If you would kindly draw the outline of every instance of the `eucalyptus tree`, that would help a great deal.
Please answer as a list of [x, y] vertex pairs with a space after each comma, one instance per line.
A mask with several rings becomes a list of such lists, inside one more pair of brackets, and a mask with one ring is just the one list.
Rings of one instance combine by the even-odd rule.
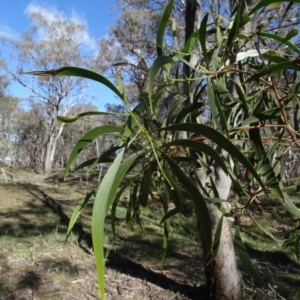
[[33, 80], [24, 74], [24, 72], [37, 69], [44, 70], [49, 70], [68, 65], [87, 66], [87, 59], [85, 50], [89, 41], [86, 25], [77, 18], [67, 19], [59, 13], [54, 13], [50, 14], [40, 9], [29, 11], [29, 19], [32, 25], [31, 28], [21, 33], [19, 38], [4, 38], [7, 48], [10, 50], [14, 64], [7, 61], [6, 65], [6, 69], [13, 78], [32, 93], [32, 99], [42, 104], [44, 112], [44, 119], [47, 125], [47, 129], [44, 133], [43, 158], [44, 172], [50, 172], [56, 148], [57, 142], [63, 131], [65, 124], [56, 122], [58, 114], [63, 115], [71, 112], [75, 105], [83, 99], [87, 86], [86, 82], [82, 79], [66, 78], [38, 77]]
[[[188, 216], [194, 211], [197, 219], [196, 229], [201, 241], [209, 294], [214, 299], [244, 299], [243, 281], [237, 266], [235, 248], [244, 268], [258, 285], [265, 285], [259, 273], [252, 265], [240, 235], [240, 216], [247, 211], [257, 196], [262, 195], [280, 205], [298, 220], [300, 216], [299, 211], [286, 192], [297, 190], [297, 186], [286, 190], [282, 183], [279, 165], [282, 155], [273, 156], [285, 142], [300, 146], [288, 110], [293, 100], [299, 102], [297, 75], [284, 87], [278, 79], [284, 77], [287, 72], [298, 73], [300, 68], [298, 61], [299, 48], [290, 42], [291, 35], [283, 36], [267, 32], [257, 23], [257, 16], [275, 1], [263, 0], [248, 8], [242, 1], [234, 8], [228, 20], [217, 14], [215, 19], [206, 14], [200, 20], [200, 27], [195, 26], [184, 45], [176, 44], [176, 23], [173, 23], [174, 48], [170, 48], [170, 35], [165, 35], [175, 3], [170, 0], [158, 24], [155, 45], [156, 54], [152, 62], [141, 56], [134, 68], [143, 70], [147, 79], [145, 87], [136, 106], [132, 107], [120, 73], [115, 71], [116, 86], [101, 74], [75, 67], [67, 67], [46, 72], [32, 72], [36, 75], [71, 76], [82, 76], [99, 82], [110, 88], [120, 99], [126, 108], [127, 120], [123, 126], [106, 125], [95, 128], [86, 133], [75, 146], [66, 165], [66, 174], [81, 151], [97, 137], [109, 133], [123, 134], [122, 140], [113, 152], [119, 151], [97, 191], [94, 202], [92, 221], [92, 234], [101, 296], [104, 300], [104, 230], [106, 214], [111, 207], [111, 218], [114, 219], [115, 208], [126, 187], [131, 187], [130, 205], [126, 220], [131, 223], [138, 212], [139, 206], [147, 206], [149, 194], [155, 189], [163, 206], [164, 241], [163, 246], [167, 248], [167, 239], [169, 232], [168, 219], [180, 212]], [[75, 209], [70, 221], [68, 235], [83, 208], [94, 195], [90, 193]], [[91, 166], [104, 161], [111, 161], [111, 149], [99, 157], [95, 157], [77, 167]], [[242, 181], [238, 180], [234, 166], [238, 162], [251, 174]], [[232, 184], [238, 194], [246, 199], [242, 204], [229, 201], [229, 191]], [[87, 112], [61, 120], [71, 122], [96, 112]], [[161, 118], [161, 104], [171, 104], [166, 117]], [[254, 192], [248, 189], [249, 183], [255, 177], [259, 186]], [[197, 9], [201, 7], [198, 1], [190, 2], [196, 8], [192, 24], [196, 24]], [[286, 13], [295, 6], [294, 1], [286, 1], [284, 5]], [[283, 47], [278, 51], [268, 46], [278, 42]], [[180, 75], [183, 65], [188, 65], [188, 74]], [[235, 220], [231, 216], [232, 211], [238, 216]], [[176, 208], [168, 206], [172, 200]], [[232, 237], [232, 223], [234, 227], [234, 241]], [[118, 66], [125, 67], [124, 60]], [[202, 125], [210, 117], [211, 122]], [[129, 68], [133, 66], [133, 62], [128, 62]], [[127, 180], [122, 180], [131, 173]], [[209, 107], [210, 115], [206, 114]]]
[[1, 139], [0, 148], [0, 160], [5, 163], [10, 162], [16, 162], [16, 150], [15, 146], [16, 130], [16, 122], [18, 118], [18, 105], [20, 100], [16, 97], [10, 96], [8, 88], [10, 83], [7, 77], [3, 75], [4, 76], [0, 76], [0, 141]]

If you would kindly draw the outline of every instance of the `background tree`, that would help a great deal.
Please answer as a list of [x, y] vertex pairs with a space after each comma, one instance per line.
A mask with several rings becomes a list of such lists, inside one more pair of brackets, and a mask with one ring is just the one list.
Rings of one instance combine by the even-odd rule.
[[77, 103], [83, 101], [87, 85], [83, 79], [65, 78], [39, 77], [32, 79], [25, 75], [24, 72], [37, 69], [45, 71], [68, 65], [75, 65], [80, 66], [87, 65], [87, 52], [84, 52], [89, 39], [85, 25], [80, 19], [66, 19], [61, 15], [57, 13], [50, 18], [42, 11], [30, 11], [29, 18], [32, 25], [30, 29], [22, 33], [20, 39], [6, 39], [7, 44], [13, 55], [14, 64], [6, 63], [6, 69], [12, 77], [32, 93], [31, 101], [39, 102], [38, 106], [43, 109], [43, 117], [45, 121], [43, 147], [43, 160], [44, 172], [48, 173], [51, 169], [58, 140], [63, 132], [65, 124], [56, 122], [58, 114], [63, 115], [72, 113]]
[[17, 136], [16, 135], [16, 126], [18, 118], [18, 111], [19, 99], [15, 97], [10, 96], [8, 88], [9, 84], [9, 80], [6, 76], [2, 75], [0, 78], [0, 131], [0, 137], [1, 141], [0, 146], [0, 160], [4, 163], [11, 163], [16, 161], [17, 159], [15, 144]]

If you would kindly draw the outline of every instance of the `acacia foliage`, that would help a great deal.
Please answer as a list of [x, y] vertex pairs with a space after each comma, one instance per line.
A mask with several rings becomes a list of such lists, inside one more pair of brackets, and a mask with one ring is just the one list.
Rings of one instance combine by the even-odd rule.
[[[127, 111], [127, 119], [124, 126], [100, 126], [86, 133], [76, 145], [67, 164], [66, 175], [79, 153], [96, 137], [109, 133], [123, 133], [122, 142], [112, 151], [121, 150], [111, 165], [96, 194], [90, 194], [78, 204], [71, 219], [69, 232], [85, 205], [94, 197], [92, 224], [93, 243], [99, 280], [101, 297], [104, 298], [104, 221], [109, 209], [114, 220], [116, 206], [124, 189], [130, 187], [131, 193], [126, 222], [130, 228], [135, 220], [140, 224], [139, 206], [147, 206], [148, 196], [154, 188], [164, 208], [164, 245], [166, 249], [169, 231], [168, 219], [178, 213], [190, 214], [193, 208], [197, 217], [197, 228], [201, 233], [207, 262], [212, 264], [218, 252], [223, 218], [213, 235], [208, 204], [217, 207], [226, 217], [226, 211], [222, 207], [224, 200], [219, 195], [216, 187], [218, 178], [214, 177], [210, 167], [217, 165], [231, 180], [237, 193], [247, 199], [244, 203], [239, 203], [234, 210], [245, 213], [259, 195], [266, 196], [260, 201], [274, 201], [296, 218], [300, 218], [299, 210], [290, 198], [287, 192], [299, 190], [297, 185], [285, 190], [281, 177], [280, 162], [283, 155], [282, 148], [291, 144], [299, 148], [298, 132], [293, 126], [290, 111], [299, 101], [298, 93], [299, 49], [292, 41], [298, 34], [296, 27], [282, 36], [269, 33], [269, 29], [259, 26], [253, 32], [244, 32], [244, 26], [249, 23], [252, 15], [265, 10], [276, 1], [262, 0], [253, 7], [244, 10], [240, 3], [225, 22], [218, 13], [214, 19], [205, 14], [201, 22], [200, 29], [196, 30], [184, 45], [176, 44], [176, 24], [173, 23], [174, 48], [170, 48], [164, 40], [174, 1], [170, 1], [159, 22], [155, 42], [156, 53], [153, 62], [140, 55], [137, 65], [123, 61], [116, 66], [134, 68], [146, 74], [146, 87], [139, 95], [138, 104], [133, 107], [122, 79], [122, 72], [115, 72], [115, 85], [102, 75], [86, 69], [67, 67], [45, 73], [54, 76], [80, 76], [100, 82], [112, 90], [122, 102]], [[235, 225], [236, 246], [243, 266], [257, 282], [258, 275], [251, 264], [239, 233], [239, 218]], [[231, 160], [242, 165], [250, 174], [245, 181], [238, 180], [237, 174], [231, 166]], [[108, 160], [111, 150], [86, 162], [81, 167], [91, 166]], [[197, 80], [197, 87], [190, 96], [183, 93], [182, 83]], [[183, 64], [189, 64], [192, 71], [189, 79], [179, 75]], [[186, 59], [187, 55], [198, 53], [198, 63], [191, 65]], [[285, 15], [297, 5], [290, 1], [285, 1], [284, 6]], [[247, 188], [254, 177], [259, 185], [254, 191]], [[204, 182], [192, 176], [204, 170]], [[295, 254], [298, 255], [299, 238], [294, 240]], [[63, 121], [73, 121], [87, 114], [82, 114]], [[166, 116], [161, 114], [161, 106], [166, 106]], [[169, 209], [170, 200], [175, 204], [175, 208]], [[203, 118], [204, 124], [199, 124], [199, 116]], [[232, 94], [232, 85], [237, 94]], [[111, 223], [115, 233], [115, 222]], [[34, 72], [38, 76], [43, 72]], [[272, 214], [279, 220], [278, 215]]]

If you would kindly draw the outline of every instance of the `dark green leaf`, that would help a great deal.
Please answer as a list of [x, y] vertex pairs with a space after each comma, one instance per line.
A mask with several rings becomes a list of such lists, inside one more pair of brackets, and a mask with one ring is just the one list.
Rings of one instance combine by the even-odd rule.
[[223, 158], [210, 146], [202, 142], [195, 141], [187, 139], [183, 139], [181, 140], [175, 140], [165, 144], [164, 147], [180, 146], [184, 146], [185, 147], [190, 148], [200, 153], [202, 152], [207, 154], [212, 158], [213, 158], [226, 174], [228, 174], [228, 170]]
[[259, 79], [259, 78], [269, 74], [273, 74], [273, 73], [277, 74], [278, 71], [286, 70], [290, 69], [291, 70], [295, 70], [300, 71], [300, 60], [297, 59], [297, 60], [286, 62], [279, 63], [268, 67], [267, 69], [265, 68], [263, 69], [259, 72], [250, 77], [245, 83], [245, 84], [255, 80]]
[[235, 230], [235, 237], [234, 241], [235, 247], [237, 251], [242, 265], [245, 270], [253, 279], [259, 286], [265, 285], [264, 282], [257, 271], [254, 268], [251, 261], [246, 249], [242, 241], [239, 227], [237, 226]]
[[188, 211], [189, 211], [195, 207], [195, 205], [193, 201], [187, 201], [186, 203], [182, 204], [171, 210], [167, 212], [164, 216], [161, 221], [161, 223], [166, 222], [164, 221], [180, 213], [184, 213], [183, 214]]
[[169, 165], [171, 170], [177, 178], [184, 188], [186, 192], [194, 203], [197, 212], [198, 218], [201, 224], [201, 228], [203, 231], [205, 238], [205, 245], [207, 253], [209, 253], [211, 248], [212, 242], [212, 232], [210, 220], [209, 213], [206, 203], [204, 199], [192, 180], [187, 176], [174, 160], [173, 160], [162, 152], [161, 154], [163, 158], [167, 161]]
[[144, 178], [143, 176], [140, 192], [139, 198], [140, 196], [140, 202], [143, 207], [146, 207], [148, 203], [148, 197], [150, 189], [151, 182], [153, 169], [151, 168], [153, 167], [151, 163], [146, 169], [146, 170], [144, 173]]
[[243, 3], [242, 2], [238, 2], [238, 5], [233, 23], [233, 24], [229, 32], [227, 42], [227, 46], [230, 50], [235, 44], [233, 42], [236, 37], [237, 33], [239, 32], [241, 20], [242, 18], [241, 11], [242, 13], [242, 7]]
[[199, 36], [201, 47], [202, 52], [204, 57], [207, 64], [208, 66], [209, 64], [209, 59], [207, 54], [206, 45], [206, 39], [207, 23], [209, 14], [207, 13], [202, 20], [201, 24], [200, 25], [200, 33], [199, 31], [200, 36]]
[[116, 212], [117, 206], [119, 202], [120, 198], [124, 192], [128, 185], [124, 185], [118, 192], [116, 195], [112, 204], [111, 213], [111, 223], [113, 236], [115, 239], [116, 235], [115, 223], [116, 217]]
[[93, 192], [88, 193], [78, 204], [75, 208], [70, 219], [68, 226], [65, 242], [68, 238], [79, 216], [86, 205], [96, 194], [95, 191], [91, 191]]
[[218, 145], [230, 154], [233, 158], [237, 160], [254, 176], [265, 191], [267, 193], [265, 186], [262, 180], [252, 165], [244, 155], [232, 144], [230, 140], [225, 137], [220, 133], [216, 130], [207, 126], [202, 124], [192, 123], [187, 123], [183, 124], [179, 124], [171, 125], [165, 128], [159, 130], [174, 131], [186, 131], [196, 133], [203, 136], [212, 141]]
[[212, 253], [210, 258], [207, 264], [208, 265], [215, 259], [218, 253], [221, 237], [222, 230], [223, 224], [223, 220], [224, 216], [223, 214], [218, 224], [215, 235], [213, 244]]

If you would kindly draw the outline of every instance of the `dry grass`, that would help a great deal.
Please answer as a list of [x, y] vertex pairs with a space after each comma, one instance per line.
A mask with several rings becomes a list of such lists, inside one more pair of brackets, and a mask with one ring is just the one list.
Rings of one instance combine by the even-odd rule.
[[[90, 226], [91, 214], [91, 204], [87, 207], [69, 240], [65, 243], [65, 235], [70, 216], [74, 207], [86, 191], [90, 191], [96, 182], [80, 181], [80, 177], [63, 183], [61, 171], [50, 176], [22, 170], [8, 170], [15, 175], [9, 182], [4, 182], [4, 177], [0, 182], [0, 191], [1, 195], [0, 204], [1, 209], [0, 218], [0, 299], [98, 299], [98, 291], [94, 261], [91, 246]], [[117, 229], [117, 238], [113, 241], [108, 238], [106, 243], [109, 250], [106, 275], [107, 281], [106, 291], [108, 299], [166, 299], [192, 299], [180, 294], [194, 295], [198, 290], [197, 285], [204, 282], [200, 264], [196, 269], [200, 275], [195, 275], [191, 278], [183, 272], [194, 267], [200, 256], [193, 257], [188, 253], [199, 249], [193, 237], [193, 229], [187, 229], [191, 238], [189, 252], [187, 248], [181, 249], [176, 239], [181, 235], [175, 230], [170, 241], [170, 259], [166, 261], [165, 271], [161, 272], [160, 263], [162, 240], [162, 229], [159, 223], [160, 208], [157, 206], [146, 212], [144, 221], [146, 236], [139, 231], [133, 232], [128, 230], [124, 221], [126, 212], [125, 201], [117, 211], [118, 224]], [[111, 228], [107, 225], [107, 237], [111, 236]], [[110, 219], [108, 215], [108, 224]]]
[[[66, 230], [72, 210], [84, 194], [92, 189], [97, 182], [97, 176], [86, 179], [83, 173], [66, 182], [62, 182], [62, 170], [55, 172], [50, 176], [35, 173], [31, 171], [10, 169], [13, 176], [8, 183], [0, 176], [0, 300], [35, 299], [98, 299], [98, 291], [94, 261], [91, 246], [90, 226], [92, 205], [88, 205], [76, 226], [68, 241], [64, 243]], [[161, 267], [162, 241], [163, 227], [159, 224], [162, 214], [161, 207], [155, 202], [142, 211], [145, 235], [137, 229], [134, 233], [128, 229], [125, 222], [126, 210], [126, 197], [124, 197], [117, 211], [117, 239], [112, 240], [109, 215], [107, 219], [107, 236], [106, 245], [107, 249], [106, 290], [108, 299], [171, 299], [205, 299], [205, 281], [199, 245], [194, 232], [194, 220], [181, 217], [174, 218], [171, 222], [172, 233], [170, 237], [168, 252], [163, 271]], [[247, 287], [247, 299], [300, 299], [299, 282], [299, 265], [293, 261], [287, 252], [283, 252], [251, 224], [250, 236], [244, 229], [243, 237], [248, 245], [248, 250], [256, 266], [264, 279], [268, 281], [270, 288], [261, 291], [253, 286], [249, 278], [245, 276]]]

